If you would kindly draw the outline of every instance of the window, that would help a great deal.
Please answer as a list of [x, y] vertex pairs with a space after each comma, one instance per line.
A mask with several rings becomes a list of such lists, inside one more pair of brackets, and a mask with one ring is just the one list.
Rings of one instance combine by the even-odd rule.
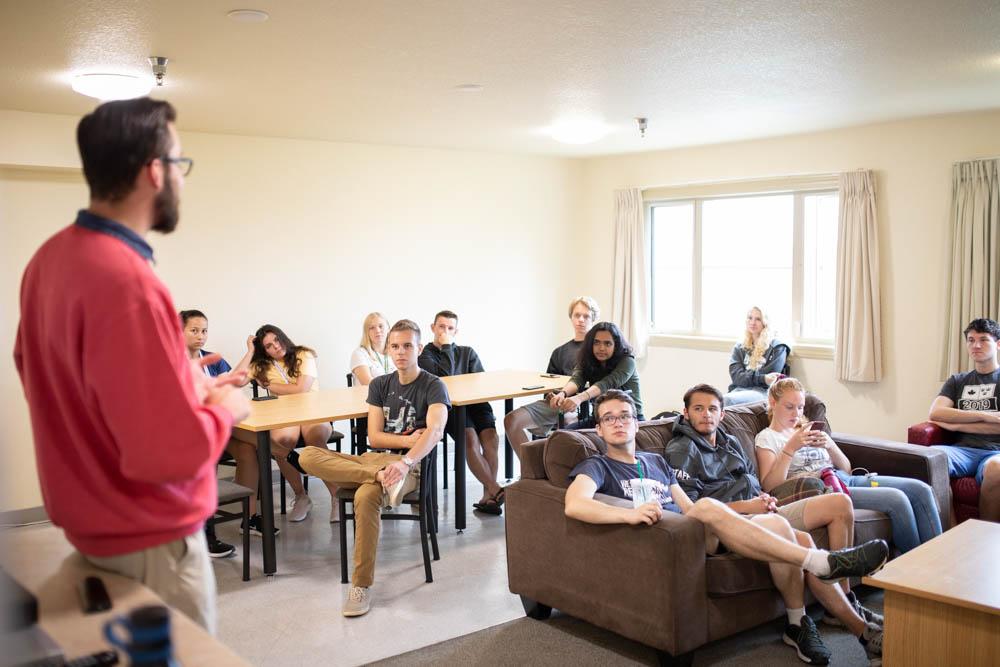
[[744, 330], [746, 310], [754, 304], [764, 309], [780, 337], [797, 342], [831, 343], [834, 336], [836, 261], [838, 230], [838, 196], [836, 191], [800, 192], [699, 198], [649, 203], [648, 211], [651, 239], [652, 314], [653, 332], [737, 339]]

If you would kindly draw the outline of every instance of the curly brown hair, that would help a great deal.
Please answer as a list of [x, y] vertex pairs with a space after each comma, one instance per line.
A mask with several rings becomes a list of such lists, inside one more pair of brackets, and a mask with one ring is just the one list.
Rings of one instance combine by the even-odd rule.
[[306, 352], [318, 357], [313, 349], [305, 346], [295, 345], [283, 331], [275, 325], [265, 324], [255, 332], [254, 349], [250, 365], [250, 376], [255, 379], [266, 376], [267, 368], [273, 361], [264, 348], [263, 339], [266, 334], [274, 334], [286, 351], [282, 361], [288, 371], [289, 379], [296, 379], [300, 374], [301, 360], [298, 356], [299, 352]]

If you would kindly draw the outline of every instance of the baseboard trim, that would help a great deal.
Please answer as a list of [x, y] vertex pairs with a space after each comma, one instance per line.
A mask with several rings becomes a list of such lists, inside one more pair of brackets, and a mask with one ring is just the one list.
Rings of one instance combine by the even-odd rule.
[[43, 506], [39, 506], [17, 510], [0, 512], [0, 527], [7, 528], [42, 522], [46, 522], [50, 520]]

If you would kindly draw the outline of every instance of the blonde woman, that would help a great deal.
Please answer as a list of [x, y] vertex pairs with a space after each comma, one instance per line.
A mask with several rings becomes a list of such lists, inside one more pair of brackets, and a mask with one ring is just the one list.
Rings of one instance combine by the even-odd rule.
[[351, 371], [355, 385], [367, 386], [376, 377], [390, 373], [396, 370], [392, 361], [386, 353], [386, 346], [389, 324], [386, 318], [379, 312], [372, 312], [365, 317], [363, 324], [360, 346], [352, 352], [350, 360]]
[[768, 387], [787, 372], [787, 358], [790, 353], [790, 346], [776, 338], [765, 314], [759, 307], [754, 306], [747, 313], [745, 334], [743, 340], [735, 345], [732, 352], [729, 368], [731, 383], [724, 397], [724, 405], [729, 406], [766, 400]]
[[771, 384], [768, 393], [770, 425], [756, 436], [755, 445], [762, 488], [769, 491], [786, 480], [802, 476], [824, 477], [833, 474], [840, 485], [827, 484], [833, 488], [843, 488], [851, 497], [855, 508], [876, 510], [887, 514], [892, 524], [893, 541], [902, 554], [941, 533], [942, 529], [937, 503], [930, 486], [921, 480], [891, 476], [853, 475], [850, 461], [828, 434], [804, 419], [805, 389], [796, 378], [784, 378]]

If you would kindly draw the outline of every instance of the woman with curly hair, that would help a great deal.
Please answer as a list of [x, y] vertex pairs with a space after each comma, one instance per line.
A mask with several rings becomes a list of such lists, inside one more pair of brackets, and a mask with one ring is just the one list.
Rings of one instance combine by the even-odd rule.
[[732, 352], [729, 368], [731, 383], [724, 397], [724, 406], [764, 401], [767, 397], [767, 389], [775, 381], [787, 373], [787, 359], [790, 352], [790, 346], [776, 337], [765, 313], [758, 307], [754, 306], [748, 311], [746, 319], [746, 330], [742, 341], [735, 345]]
[[[576, 411], [583, 402], [594, 399], [610, 389], [619, 389], [629, 393], [635, 403], [638, 421], [643, 421], [643, 406], [640, 391], [639, 378], [632, 348], [617, 326], [610, 322], [599, 322], [588, 331], [580, 348], [577, 363], [571, 378], [564, 387], [550, 398], [551, 408], [565, 412]], [[591, 417], [574, 423], [573, 429], [594, 427], [595, 419]]]
[[[249, 379], [255, 381], [270, 394], [278, 396], [319, 391], [318, 371], [315, 351], [308, 347], [294, 344], [280, 328], [266, 323], [256, 331], [253, 340], [253, 352], [248, 371]], [[298, 522], [306, 518], [313, 504], [305, 490], [301, 475], [286, 459], [301, 437], [307, 446], [327, 448], [327, 442], [332, 432], [332, 425], [326, 422], [292, 426], [270, 430], [272, 453], [284, 477], [289, 483], [295, 494], [292, 508], [288, 515], [289, 521]], [[332, 498], [330, 522], [338, 521], [337, 504], [334, 500], [337, 486], [326, 483]], [[256, 462], [256, 455], [251, 449], [252, 459]], [[259, 526], [253, 531], [259, 532]]]

